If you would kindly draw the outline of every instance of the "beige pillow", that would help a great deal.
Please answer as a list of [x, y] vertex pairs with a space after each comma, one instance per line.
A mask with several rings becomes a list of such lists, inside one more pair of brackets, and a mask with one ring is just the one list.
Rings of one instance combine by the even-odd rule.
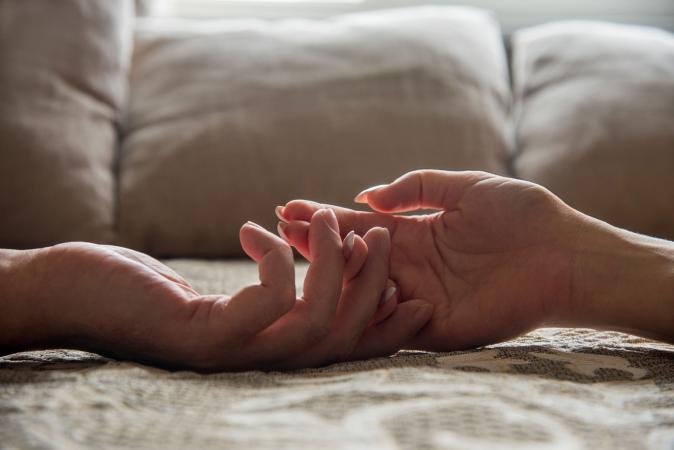
[[239, 255], [238, 228], [249, 218], [271, 228], [276, 224], [273, 207], [297, 197], [350, 205], [355, 192], [369, 185], [388, 181], [415, 168], [482, 169], [503, 174], [508, 135], [506, 121], [510, 97], [506, 64], [500, 31], [490, 14], [474, 9], [440, 7], [382, 11], [352, 15], [324, 21], [289, 20], [278, 22], [235, 20], [212, 22], [169, 22], [160, 20], [139, 22], [131, 79], [131, 100], [121, 158], [120, 225], [125, 244], [161, 255]]
[[587, 213], [628, 229], [674, 239], [674, 35], [654, 29], [596, 23], [560, 23], [525, 30], [514, 35], [513, 73], [518, 120], [516, 135], [519, 152], [515, 162], [515, 171], [519, 176], [545, 185], [573, 206]]
[[114, 195], [113, 168], [117, 138], [115, 124], [125, 95], [126, 73], [130, 57], [131, 22], [133, 6], [130, 0], [44, 0], [20, 1], [3, 1], [0, 9], [0, 247], [34, 247], [70, 240], [106, 241], [112, 239]]

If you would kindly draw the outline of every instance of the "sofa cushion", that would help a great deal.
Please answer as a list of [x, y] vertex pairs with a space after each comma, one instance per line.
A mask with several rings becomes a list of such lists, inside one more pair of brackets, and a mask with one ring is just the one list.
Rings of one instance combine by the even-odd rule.
[[653, 29], [594, 23], [559, 23], [522, 31], [515, 35], [513, 45], [513, 72], [517, 117], [516, 138], [519, 152], [514, 164], [517, 175], [545, 185], [574, 207], [619, 226], [645, 233], [674, 239], [674, 35]]
[[125, 95], [126, 71], [130, 58], [132, 4], [130, 0], [24, 0], [0, 2], [0, 162], [0, 247], [33, 247], [69, 240], [107, 241], [112, 239], [114, 195], [113, 166], [117, 138], [115, 125]]
[[499, 28], [489, 14], [475, 9], [432, 7], [356, 14], [329, 20], [288, 20], [277, 22], [242, 20], [198, 22], [144, 19], [139, 21], [131, 77], [131, 94], [121, 158], [120, 229], [127, 245], [160, 255], [231, 255], [240, 253], [237, 236], [240, 225], [250, 218], [270, 227], [275, 223], [273, 206], [301, 196], [338, 204], [350, 204], [355, 192], [369, 185], [388, 181], [409, 170], [418, 168], [481, 169], [502, 174], [508, 141], [507, 122], [510, 95], [505, 57]]

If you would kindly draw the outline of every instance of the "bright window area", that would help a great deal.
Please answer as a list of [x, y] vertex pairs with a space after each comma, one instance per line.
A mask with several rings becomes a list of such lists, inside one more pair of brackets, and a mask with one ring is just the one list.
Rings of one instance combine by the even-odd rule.
[[598, 20], [654, 26], [674, 31], [674, 0], [536, 0], [473, 0], [445, 1], [441, 0], [425, 1], [401, 0], [140, 0], [148, 5], [149, 10], [155, 15], [200, 18], [233, 17], [256, 17], [275, 18], [299, 16], [306, 17], [322, 17], [349, 12], [385, 8], [426, 4], [449, 5], [465, 5], [485, 8], [495, 11], [505, 31], [509, 32], [522, 27], [534, 25], [554, 20], [580, 19], [591, 20]]

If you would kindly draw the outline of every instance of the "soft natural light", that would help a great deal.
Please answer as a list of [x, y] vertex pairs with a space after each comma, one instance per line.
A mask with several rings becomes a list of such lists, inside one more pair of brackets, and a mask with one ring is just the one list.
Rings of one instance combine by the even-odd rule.
[[316, 3], [320, 4], [341, 3], [361, 3], [366, 0], [262, 0], [264, 1], [256, 0], [206, 0], [215, 5], [219, 4], [223, 5], [235, 3], [239, 3], [250, 4], [254, 3], [258, 4], [271, 3], [286, 3], [309, 4]]
[[562, 1], [556, 0], [406, 0], [138, 0], [147, 5], [147, 9], [150, 15], [196, 18], [243, 17], [277, 18], [290, 17], [323, 17], [337, 14], [393, 7], [407, 7], [421, 5], [455, 5], [479, 7], [494, 11], [505, 31], [509, 32], [520, 28], [556, 20], [595, 20], [653, 26], [674, 31], [674, 0], [566, 0]]

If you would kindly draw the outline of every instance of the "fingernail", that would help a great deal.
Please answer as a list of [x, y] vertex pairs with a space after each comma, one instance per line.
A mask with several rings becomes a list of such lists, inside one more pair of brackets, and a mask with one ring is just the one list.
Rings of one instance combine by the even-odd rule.
[[282, 206], [276, 206], [275, 209], [275, 214], [278, 219], [283, 222], [288, 222], [288, 221], [284, 216], [284, 209], [286, 209]]
[[395, 286], [391, 286], [386, 289], [383, 294], [380, 300], [379, 305], [383, 304], [392, 297], [396, 293], [397, 289]]
[[386, 186], [388, 186], [386, 184], [382, 184], [380, 185], [376, 185], [368, 188], [357, 194], [355, 198], [354, 197], [354, 202], [363, 204], [367, 203], [367, 198], [368, 194]]
[[349, 259], [352, 253], [354, 245], [355, 239], [355, 233], [353, 230], [348, 233], [343, 242], [343, 249], [345, 260]]
[[355, 240], [355, 233], [353, 230], [349, 232], [345, 238], [345, 243], [347, 247], [350, 251], [352, 251], [354, 246]]
[[328, 211], [327, 215], [328, 214], [331, 218], [331, 219], [326, 220], [326, 222], [330, 228], [338, 234], [339, 234], [339, 228], [336, 216], [333, 210], [328, 208], [324, 209]]
[[247, 221], [246, 224], [249, 225], [253, 226], [257, 228], [263, 229], [264, 228], [259, 225], [251, 221]]
[[277, 230], [280, 237], [286, 241], [290, 242], [290, 240], [285, 230], [287, 228], [287, 224], [283, 222], [279, 222], [277, 225]]

